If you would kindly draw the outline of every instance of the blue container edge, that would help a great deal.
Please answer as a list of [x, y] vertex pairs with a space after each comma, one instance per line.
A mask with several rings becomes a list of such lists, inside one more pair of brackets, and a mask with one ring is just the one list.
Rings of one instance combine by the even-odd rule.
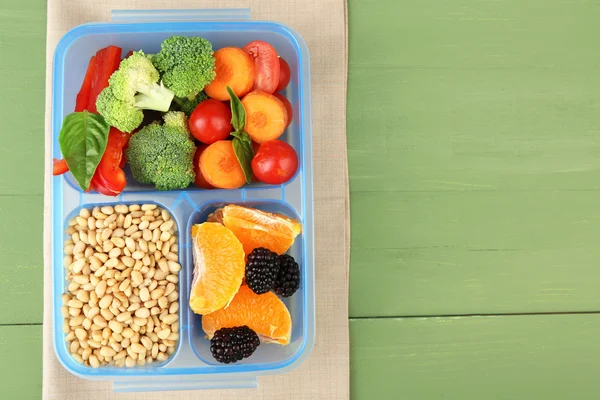
[[[305, 90], [300, 90], [300, 101], [304, 106], [304, 117], [309, 123], [305, 128], [305, 134], [300, 144], [305, 166], [302, 188], [305, 198], [302, 202], [302, 213], [305, 218], [304, 225], [306, 229], [310, 230], [306, 243], [306, 255], [310, 254], [310, 277], [314, 287], [307, 302], [310, 308], [306, 314], [311, 314], [312, 318], [305, 317], [307, 335], [302, 345], [295, 355], [284, 362], [279, 363], [272, 368], [253, 371], [243, 371], [244, 367], [237, 371], [226, 372], [219, 368], [215, 368], [215, 374], [220, 376], [224, 374], [233, 375], [242, 374], [247, 376], [250, 372], [256, 376], [272, 373], [281, 373], [289, 371], [301, 364], [309, 355], [313, 349], [316, 335], [315, 316], [314, 259], [314, 229], [312, 212], [306, 212], [307, 204], [314, 205], [314, 196], [312, 190], [306, 193], [306, 182], [312, 182], [312, 146], [310, 94], [310, 85], [306, 85]], [[114, 24], [108, 23], [88, 23], [76, 27], [65, 34], [55, 49], [53, 65], [53, 83], [58, 80], [58, 70], [57, 65], [62, 65], [63, 60], [59, 60], [59, 55], [64, 54], [73, 41], [87, 30]], [[289, 26], [271, 21], [253, 21], [251, 22], [279, 28], [288, 33], [300, 50], [300, 55], [303, 61], [301, 67], [310, 80], [310, 72], [309, 53], [304, 39]], [[57, 349], [60, 340], [65, 334], [57, 335], [59, 329], [53, 329], [55, 351], [62, 365], [74, 375], [87, 379], [114, 379], [120, 376], [108, 375], [89, 375], [81, 374], [71, 368]], [[54, 177], [53, 188], [52, 197], [54, 205], [60, 203], [64, 181], [61, 177]], [[57, 106], [58, 99], [62, 99], [63, 87], [53, 85], [53, 105]], [[153, 22], [149, 23], [120, 23], [119, 26], [161, 25], [169, 26], [172, 22]], [[123, 378], [137, 377], [141, 378], [172, 374], [143, 374], [142, 376], [128, 375], [122, 375]], [[52, 217], [55, 237], [62, 235], [59, 228], [63, 224], [56, 224]], [[54, 117], [53, 112], [52, 124], [54, 132], [58, 132], [60, 127]], [[218, 25], [231, 25], [239, 22], [226, 22], [218, 21]], [[208, 378], [212, 374], [207, 371], [200, 374]], [[177, 22], [178, 25], [198, 23], [197, 22]], [[192, 371], [180, 375], [196, 374]], [[57, 313], [56, 303], [52, 310]], [[173, 376], [181, 373], [173, 371]], [[53, 280], [55, 271], [53, 267]], [[286, 187], [282, 186], [282, 192]], [[55, 147], [53, 142], [51, 148]]]

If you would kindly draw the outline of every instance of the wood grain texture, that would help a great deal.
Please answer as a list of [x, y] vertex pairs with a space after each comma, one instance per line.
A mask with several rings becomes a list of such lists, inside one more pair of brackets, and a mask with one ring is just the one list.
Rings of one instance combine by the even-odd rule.
[[599, 233], [597, 204], [600, 199], [600, 53], [592, 50], [600, 29], [595, 16], [600, 14], [600, 3], [587, 1], [479, 1], [471, 0], [403, 2], [349, 0], [350, 48], [348, 102], [348, 127], [352, 228], [350, 317], [600, 310], [597, 279], [600, 254], [596, 241]]
[[[0, 148], [0, 195], [43, 194], [44, 116], [46, 5], [46, 0], [21, 0], [4, 2], [0, 6], [0, 87], [2, 91], [0, 98], [0, 118], [2, 137]], [[42, 213], [42, 208], [30, 212]]]
[[2, 389], [2, 398], [9, 400], [37, 400], [41, 399], [42, 383], [42, 367], [41, 363], [42, 351], [42, 326], [30, 326], [0, 326], [0, 372], [0, 382]]
[[40, 196], [0, 196], [0, 255], [0, 291], [1, 295], [0, 308], [0, 324], [15, 324], [42, 323], [43, 271], [42, 248], [42, 217], [41, 213], [43, 200]]
[[600, 315], [548, 315], [544, 316], [521, 316], [352, 320], [350, 324], [351, 342], [351, 400], [437, 399], [456, 400], [572, 399], [598, 399], [596, 377], [600, 362], [600, 345], [597, 339], [600, 332]]

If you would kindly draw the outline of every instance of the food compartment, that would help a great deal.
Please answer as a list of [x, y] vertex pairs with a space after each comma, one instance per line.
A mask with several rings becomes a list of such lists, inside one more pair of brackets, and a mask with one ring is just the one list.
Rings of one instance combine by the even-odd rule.
[[[146, 229], [149, 231], [150, 223], [155, 222], [156, 226], [164, 216], [169, 219], [163, 222], [173, 221], [172, 227], [177, 235], [177, 242], [169, 246], [169, 250], [164, 249], [170, 260], [178, 263], [182, 266], [185, 265], [182, 258], [186, 256], [181, 246], [182, 240], [182, 234], [181, 227], [184, 225], [177, 214], [164, 205], [154, 201], [141, 200], [132, 202], [127, 201], [106, 203], [87, 203], [74, 209], [65, 217], [62, 226], [62, 241], [56, 244], [62, 251], [59, 258], [64, 261], [56, 266], [54, 272], [55, 274], [54, 285], [55, 316], [55, 347], [59, 359], [67, 369], [79, 375], [95, 376], [100, 375], [137, 374], [150, 373], [166, 366], [172, 362], [177, 356], [181, 348], [184, 327], [186, 326], [187, 315], [182, 308], [182, 301], [181, 294], [185, 291], [181, 289], [185, 286], [185, 275], [181, 270], [176, 272], [165, 270], [163, 265], [163, 276], [153, 280], [142, 275], [134, 276], [132, 272], [125, 277], [106, 276], [106, 272], [100, 272], [100, 268], [107, 271], [111, 270], [114, 273], [119, 273], [130, 268], [125, 263], [124, 257], [129, 257], [127, 264], [138, 258], [142, 254], [127, 256], [124, 252], [126, 248], [131, 254], [130, 243], [124, 244], [119, 242], [119, 240], [125, 241], [127, 237], [136, 243], [136, 251], [141, 251], [139, 244], [138, 239], [133, 239], [132, 234], [135, 238], [135, 232], [142, 232], [142, 236], [140, 239], [147, 243], [154, 243], [154, 248], [157, 242], [151, 239], [146, 242], [143, 237], [145, 232], [139, 229], [139, 225], [128, 222], [129, 217], [121, 219], [126, 221], [124, 225], [111, 230], [111, 236], [107, 235], [105, 240], [101, 238], [103, 242], [110, 242], [111, 250], [119, 249], [120, 254], [115, 257], [110, 257], [120, 261], [119, 266], [104, 269], [105, 263], [99, 255], [101, 265], [92, 266], [91, 259], [89, 256], [85, 257], [86, 261], [85, 265], [90, 266], [91, 272], [87, 275], [92, 281], [92, 275], [96, 276], [97, 280], [107, 282], [111, 279], [118, 281], [112, 285], [106, 285], [106, 288], [101, 291], [113, 299], [117, 298], [114, 292], [108, 293], [108, 287], [119, 287], [116, 293], [120, 293], [120, 300], [125, 295], [131, 306], [135, 302], [131, 301], [131, 296], [127, 296], [120, 289], [126, 290], [126, 287], [133, 287], [134, 281], [138, 281], [141, 277], [144, 286], [149, 290], [144, 295], [138, 293], [139, 297], [146, 298], [146, 303], [140, 302], [140, 308], [144, 308], [151, 312], [153, 307], [158, 307], [157, 311], [164, 311], [164, 315], [158, 312], [154, 314], [161, 319], [171, 312], [166, 310], [175, 311], [171, 314], [177, 315], [177, 320], [168, 325], [173, 329], [175, 322], [178, 326], [176, 330], [179, 337], [178, 336], [173, 350], [168, 350], [168, 346], [165, 344], [164, 352], [159, 350], [155, 350], [157, 354], [163, 353], [158, 359], [154, 358], [153, 362], [140, 365], [136, 362], [135, 366], [124, 366], [118, 367], [113, 365], [99, 366], [96, 363], [96, 369], [89, 365], [83, 365], [74, 358], [75, 357], [69, 349], [69, 345], [74, 341], [87, 344], [92, 349], [98, 346], [97, 338], [92, 335], [92, 331], [98, 330], [79, 325], [79, 329], [85, 330], [86, 334], [83, 338], [77, 337], [73, 339], [73, 333], [65, 334], [64, 317], [62, 308], [64, 303], [63, 297], [66, 293], [74, 299], [84, 300], [82, 308], [86, 307], [85, 304], [91, 307], [97, 307], [101, 310], [90, 320], [95, 324], [95, 316], [98, 315], [105, 319], [100, 322], [103, 325], [105, 321], [107, 326], [99, 326], [101, 330], [110, 329], [114, 326], [109, 323], [120, 320], [116, 314], [111, 313], [114, 317], [106, 318], [102, 311], [115, 306], [111, 299], [111, 306], [101, 305], [101, 299], [105, 296], [97, 297], [97, 302], [91, 303], [84, 301], [92, 296], [91, 292], [98, 293], [96, 288], [100, 285], [98, 281], [93, 288], [81, 284], [77, 290], [86, 290], [85, 295], [81, 297], [72, 294], [74, 289], [68, 286], [75, 280], [68, 281], [67, 274], [73, 275], [73, 271], [69, 271], [68, 267], [69, 261], [77, 261], [72, 248], [79, 242], [85, 245], [84, 253], [90, 249], [95, 248], [93, 253], [108, 255], [103, 244], [97, 242], [96, 239], [90, 240], [88, 235], [90, 226], [94, 226], [96, 232], [100, 229], [93, 224], [97, 219], [107, 220], [111, 217], [116, 225], [116, 219], [113, 215], [117, 216], [121, 215], [125, 216], [129, 215], [133, 221], [136, 221], [133, 216], [140, 218], [143, 216], [138, 214], [147, 212], [142, 208], [150, 208], [155, 206], [157, 210], [165, 210], [167, 214], [154, 217], [156, 221], [140, 222], [146, 224], [141, 226], [149, 225]], [[137, 310], [130, 311], [126, 310], [119, 310], [124, 314], [129, 312], [131, 316], [131, 320], [124, 320], [117, 323], [123, 329], [119, 334], [120, 344], [124, 340], [127, 327], [131, 330], [133, 321], [140, 321], [134, 319]], [[137, 332], [140, 338], [146, 336], [149, 338], [154, 335], [146, 335], [144, 331], [147, 327], [141, 330], [139, 328], [132, 333]], [[74, 242], [66, 252], [63, 244], [69, 240]], [[138, 205], [141, 210], [129, 209], [130, 205]], [[170, 235], [170, 229], [164, 224], [166, 235]], [[176, 250], [178, 255], [177, 261], [173, 256], [172, 250]], [[156, 262], [153, 269], [157, 272], [161, 269]], [[138, 226], [137, 230], [132, 229], [128, 235], [127, 230], [135, 225]], [[158, 303], [160, 300], [163, 304], [169, 304], [163, 309]], [[87, 230], [81, 223], [87, 220], [88, 224]], [[95, 208], [103, 218], [95, 218], [98, 214], [94, 212]], [[139, 266], [133, 265], [133, 270], [139, 271]], [[151, 343], [146, 340], [138, 340], [139, 345], [144, 342]], [[158, 231], [163, 232], [160, 225], [155, 227]], [[170, 293], [161, 292], [163, 287], [167, 289]], [[102, 347], [110, 347], [110, 342], [102, 345]], [[161, 250], [162, 260], [167, 260]], [[156, 348], [162, 342], [158, 339]], [[178, 293], [173, 299], [172, 292]], [[68, 316], [66, 321], [70, 321], [72, 317]], [[124, 349], [133, 347], [131, 345], [127, 345]], [[164, 321], [173, 320], [172, 316]], [[174, 283], [175, 289], [168, 283]], [[79, 314], [87, 316], [84, 311]], [[175, 283], [173, 276], [178, 277]], [[72, 328], [71, 331], [76, 332], [76, 328]], [[155, 353], [147, 352], [148, 356]], [[152, 314], [145, 319], [152, 318]], [[82, 347], [78, 343], [75, 347]], [[172, 304], [177, 302], [177, 307]], [[168, 340], [174, 341], [175, 337]], [[80, 272], [75, 274], [82, 276]], [[144, 272], [143, 267], [140, 273]], [[165, 279], [170, 275], [169, 280]], [[99, 245], [99, 249], [94, 247]], [[157, 304], [153, 304], [155, 299]], [[154, 332], [158, 337], [158, 332]], [[153, 209], [148, 212], [154, 212]], [[147, 278], [151, 280], [146, 282]], [[88, 363], [91, 363], [88, 357]], [[101, 247], [103, 251], [99, 251]], [[156, 284], [152, 283], [156, 280]], [[145, 308], [146, 304], [149, 308]]]
[[[207, 364], [216, 366], [218, 370], [224, 372], [237, 370], [241, 364], [248, 370], [256, 371], [280, 369], [294, 362], [303, 352], [311, 335], [310, 331], [312, 326], [309, 322], [309, 302], [312, 292], [309, 288], [312, 271], [312, 265], [311, 258], [306, 256], [304, 232], [296, 237], [293, 245], [286, 253], [294, 257], [300, 268], [301, 280], [299, 289], [289, 298], [280, 298], [287, 307], [290, 313], [292, 321], [291, 341], [288, 345], [261, 343], [252, 355], [234, 364], [220, 364], [213, 357], [210, 351], [210, 341], [202, 329], [202, 316], [194, 313], [189, 306], [187, 307], [189, 326], [189, 343], [196, 356]], [[281, 214], [300, 222], [304, 230], [304, 222], [294, 208], [282, 201], [265, 199], [258, 199], [242, 202], [210, 202], [202, 205], [189, 216], [186, 232], [191, 232], [192, 225], [206, 222], [209, 215], [221, 207], [231, 204], [254, 208], [264, 211]], [[185, 268], [186, 279], [189, 283], [186, 296], [189, 300], [194, 268], [191, 238], [187, 236], [189, 241], [185, 243], [187, 264]]]
[[[205, 23], [199, 22], [158, 22], [150, 24], [95, 24], [79, 27], [68, 33], [57, 46], [55, 60], [53, 114], [53, 157], [62, 158], [58, 138], [63, 119], [74, 110], [76, 97], [85, 75], [89, 59], [100, 49], [110, 45], [121, 47], [124, 55], [130, 50], [142, 50], [147, 53], [155, 53], [159, 51], [161, 42], [172, 35], [193, 36], [202, 36], [213, 44], [214, 50], [229, 46], [241, 47], [253, 40], [263, 40], [273, 45], [280, 56], [288, 62], [291, 72], [291, 81], [283, 93], [291, 103], [293, 111], [293, 120], [279, 139], [291, 145], [295, 150], [299, 159], [299, 166], [295, 176], [288, 183], [297, 179], [303, 169], [304, 135], [309, 134], [306, 125], [310, 123], [310, 113], [304, 109], [308, 103], [304, 98], [308, 89], [308, 64], [296, 35], [286, 27], [276, 23], [266, 22], [241, 24], [232, 22]], [[133, 179], [130, 169], [126, 166], [127, 185], [122, 193], [133, 192], [151, 193], [155, 191], [154, 186], [138, 183]], [[76, 191], [83, 192], [71, 174], [67, 173], [58, 178]], [[283, 186], [287, 184], [275, 185], [254, 182], [244, 185], [244, 189], [250, 190]], [[185, 191], [206, 191], [191, 184]]]

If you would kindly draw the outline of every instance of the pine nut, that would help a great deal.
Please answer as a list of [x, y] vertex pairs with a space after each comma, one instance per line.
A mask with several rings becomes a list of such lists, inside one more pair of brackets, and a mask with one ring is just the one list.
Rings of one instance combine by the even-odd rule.
[[74, 327], [81, 326], [82, 323], [85, 318], [85, 316], [83, 315], [77, 315], [79, 316], [75, 316], [69, 320], [68, 321], [69, 326]]
[[139, 271], [133, 271], [131, 275], [133, 284], [134, 286], [138, 286], [142, 284], [144, 279], [142, 275]]
[[[177, 262], [178, 258], [178, 255], [174, 253], [170, 252], [170, 247], [167, 251], [166, 255], [165, 253], [165, 258], [169, 261], [173, 262]], [[168, 246], [168, 243], [164, 245]]]
[[83, 307], [83, 303], [79, 300], [77, 299], [73, 299], [68, 302], [68, 306], [71, 307], [80, 309]]
[[121, 255], [121, 249], [117, 247], [118, 248], [113, 248], [109, 253], [109, 259], [115, 259]]
[[81, 309], [79, 308], [70, 307], [69, 310], [69, 315], [74, 317], [77, 316], [81, 314]]
[[170, 325], [177, 321], [178, 319], [178, 315], [176, 314], [169, 314], [162, 318], [162, 322], [163, 322], [168, 325]]
[[[135, 311], [135, 315], [140, 318], [148, 318], [150, 315], [150, 311], [146, 308], [139, 308], [139, 309]], [[145, 325], [145, 324], [146, 323], [142, 324]]]
[[105, 346], [100, 349], [100, 354], [101, 354], [105, 357], [112, 357], [116, 355], [116, 354], [115, 350], [110, 347], [106, 346]]
[[160, 339], [167, 339], [168, 337], [171, 333], [170, 329], [166, 328], [158, 332], [157, 334]]
[[167, 296], [169, 296], [176, 288], [175, 284], [171, 283], [169, 283], [166, 287], [164, 295]]
[[100, 315], [107, 321], [109, 321], [114, 318], [114, 314], [108, 309], [101, 309], [100, 311]]
[[114, 211], [120, 214], [124, 214], [128, 212], [129, 211], [128, 206], [121, 204], [114, 206]]
[[159, 248], [163, 245], [162, 244], [161, 242], [159, 246], [161, 232], [159, 228], [157, 228], [153, 230], [152, 242], [156, 244], [157, 248]]
[[169, 220], [165, 222], [160, 226], [160, 230], [163, 232], [170, 230], [173, 226], [174, 225], [173, 220]]
[[74, 354], [72, 354], [73, 359], [79, 363], [82, 364], [84, 364], [84, 362], [80, 355], [76, 353]]
[[[159, 298], [157, 303], [161, 309], [165, 309], [168, 305], [169, 304], [168, 299], [164, 296], [163, 296]], [[172, 303], [175, 304], [177, 303]]]
[[138, 343], [132, 343], [131, 348], [135, 353], [144, 353], [145, 355], [146, 348], [140, 344]]
[[164, 221], [160, 219], [154, 221], [149, 224], [148, 229], [151, 231], [153, 231], [158, 228], [164, 223]]
[[174, 291], [168, 295], [167, 298], [169, 301], [173, 302], [177, 300], [178, 300], [179, 296], [177, 291]]
[[114, 210], [112, 206], [105, 206], [101, 207], [101, 212], [107, 215], [109, 215], [113, 214]]
[[[106, 266], [108, 268], [114, 268], [118, 265], [119, 261], [117, 258], [109, 258], [109, 260], [103, 265]], [[120, 249], [115, 249], [118, 250]]]
[[83, 351], [82, 356], [81, 354], [83, 361], [88, 360], [92, 353], [92, 349], [89, 345], [89, 343], [85, 342], [88, 344], [88, 347]]
[[[167, 263], [169, 272], [170, 272], [174, 274], [178, 273], [181, 269], [181, 265], [175, 261], [169, 260]], [[172, 254], [174, 253], [170, 253], [168, 254]]]
[[119, 290], [122, 291], [126, 290], [130, 285], [131, 282], [130, 279], [125, 279], [119, 286]]
[[167, 242], [163, 242], [162, 246], [161, 247], [161, 251], [162, 255], [166, 257], [170, 252], [170, 244]]
[[93, 318], [94, 325], [95, 324], [101, 328], [105, 328], [107, 325], [107, 323], [103, 316], [99, 315], [98, 315]]
[[141, 301], [144, 302], [148, 301], [150, 298], [150, 294], [148, 290], [148, 288], [144, 287], [140, 289], [140, 291], [139, 296]]

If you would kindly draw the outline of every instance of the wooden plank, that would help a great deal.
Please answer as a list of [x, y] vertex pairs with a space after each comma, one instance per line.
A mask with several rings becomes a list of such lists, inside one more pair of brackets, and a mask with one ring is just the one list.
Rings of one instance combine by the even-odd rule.
[[0, 304], [0, 324], [42, 323], [43, 274], [42, 239], [42, 207], [43, 199], [39, 196], [0, 196], [0, 255], [0, 293], [2, 293]]
[[600, 215], [596, 210], [600, 194], [593, 191], [584, 196], [576, 192], [494, 192], [476, 191], [472, 192], [431, 192], [426, 194], [410, 192], [352, 193], [351, 202], [354, 211], [351, 224], [352, 231], [350, 315], [354, 317], [373, 316], [441, 315], [562, 311], [592, 311], [600, 309], [598, 291], [600, 248], [597, 243], [600, 236]]
[[600, 366], [600, 344], [597, 339], [600, 332], [600, 315], [547, 315], [543, 316], [520, 316], [441, 318], [377, 319], [352, 320], [350, 324], [351, 342], [351, 396], [352, 400], [439, 399], [480, 400], [485, 399], [503, 400], [526, 399], [594, 399], [598, 398], [596, 380], [597, 371]]
[[45, 69], [46, 0], [23, 0], [14, 2], [3, 2], [0, 6], [0, 77], [0, 87], [2, 91], [0, 98], [0, 121], [2, 125], [2, 143], [0, 147], [0, 187], [0, 195], [11, 194], [43, 194], [44, 133]]
[[600, 149], [600, 52], [589, 52], [600, 29], [595, 17], [600, 11], [600, 2], [545, 0], [491, 2], [471, 0], [402, 2], [391, 0], [349, 1], [350, 48], [348, 102], [348, 149], [351, 197], [352, 235], [350, 316], [390, 316], [512, 312], [600, 310], [595, 281], [600, 254], [595, 241], [600, 179], [598, 156]]
[[600, 101], [600, 53], [591, 51], [600, 32], [595, 16], [600, 13], [600, 2], [530, 0], [524, 5], [518, 0], [497, 2], [472, 0], [400, 2], [393, 0], [349, 0], [349, 25], [348, 148], [352, 191], [481, 190], [599, 189], [600, 171], [597, 161], [600, 146]]
[[34, 400], [41, 399], [42, 385], [42, 326], [0, 326], [0, 369], [0, 387], [2, 387], [2, 399]]

